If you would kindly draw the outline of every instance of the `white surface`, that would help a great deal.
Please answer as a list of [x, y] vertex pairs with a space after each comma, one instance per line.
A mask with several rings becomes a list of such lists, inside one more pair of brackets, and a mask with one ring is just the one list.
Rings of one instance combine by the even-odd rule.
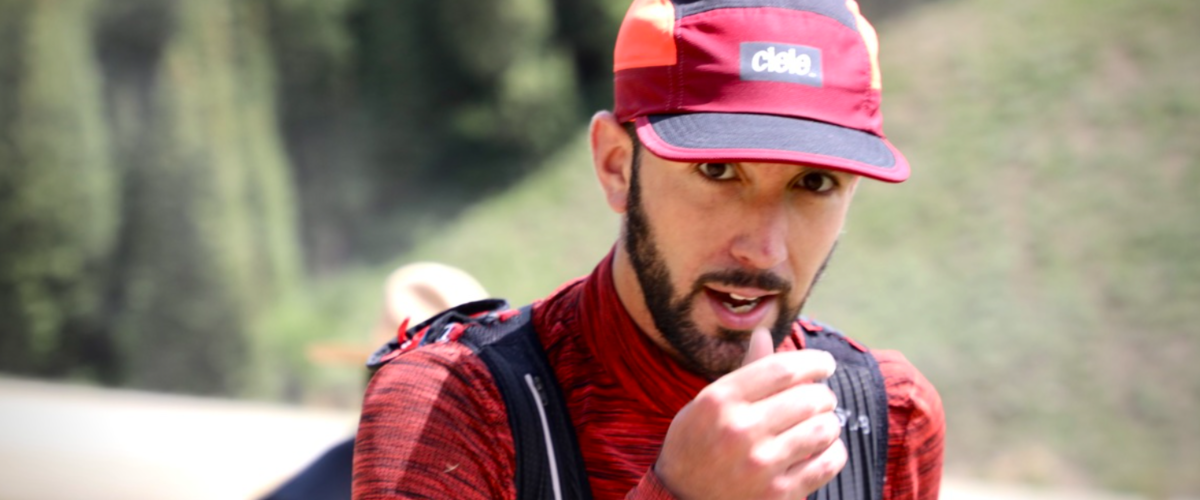
[[0, 378], [0, 500], [117, 499], [246, 499], [261, 496], [331, 446], [354, 433], [358, 415], [347, 412], [320, 412], [242, 402], [90, 388]]

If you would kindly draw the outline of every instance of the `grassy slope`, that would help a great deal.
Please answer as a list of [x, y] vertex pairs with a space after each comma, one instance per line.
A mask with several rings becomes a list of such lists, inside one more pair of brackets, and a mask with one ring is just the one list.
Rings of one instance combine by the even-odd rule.
[[875, 344], [902, 348], [942, 390], [950, 422], [950, 468], [1003, 478], [1042, 481], [1093, 481], [1154, 494], [1172, 490], [1200, 491], [1196, 445], [1200, 440], [1200, 371], [1197, 367], [1196, 302], [1200, 298], [1199, 227], [1200, 157], [1200, 59], [1191, 52], [1200, 38], [1192, 27], [1200, 17], [1200, 3], [1174, 1], [969, 1], [935, 5], [883, 29], [888, 129], [916, 166], [913, 180], [899, 187], [869, 184], [860, 195], [838, 263], [813, 306], [820, 314]]
[[[949, 470], [1001, 479], [1057, 483], [1091, 483], [1154, 494], [1176, 491], [1199, 493], [1200, 373], [1195, 335], [1200, 295], [1200, 224], [1195, 223], [1200, 185], [1200, 59], [1191, 53], [1199, 44], [1200, 2], [1163, 0], [964, 0], [935, 4], [880, 27], [885, 68], [887, 129], [915, 166], [914, 179], [900, 186], [869, 183], [862, 189], [834, 266], [815, 297], [810, 312], [877, 346], [903, 349], [941, 390], [950, 421]], [[570, 144], [539, 175], [499, 197], [481, 202], [450, 227], [431, 228], [423, 245], [396, 262], [435, 258], [476, 274], [493, 293], [521, 302], [544, 295], [564, 280], [587, 272], [616, 237], [617, 219], [602, 205], [582, 139]]]
[[539, 174], [497, 198], [480, 203], [470, 209], [451, 227], [430, 229], [427, 241], [401, 260], [435, 260], [458, 266], [476, 276], [491, 293], [508, 298], [515, 303], [524, 302], [547, 295], [565, 280], [589, 273], [598, 260], [608, 252], [617, 234], [619, 221], [604, 202], [590, 163], [585, 134], [581, 133], [557, 155], [549, 160]]

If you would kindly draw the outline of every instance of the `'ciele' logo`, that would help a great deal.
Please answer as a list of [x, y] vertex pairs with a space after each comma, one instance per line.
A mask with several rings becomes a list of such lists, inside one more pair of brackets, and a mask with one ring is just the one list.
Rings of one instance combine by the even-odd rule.
[[819, 87], [823, 85], [823, 73], [821, 65], [821, 50], [812, 47], [764, 42], [745, 42], [740, 45], [741, 75], [742, 80], [763, 80], [796, 83]]
[[755, 53], [751, 62], [753, 70], [757, 72], [788, 73], [794, 75], [810, 75], [813, 65], [812, 55], [805, 53], [797, 55], [795, 47], [785, 51], [776, 52], [773, 46]]

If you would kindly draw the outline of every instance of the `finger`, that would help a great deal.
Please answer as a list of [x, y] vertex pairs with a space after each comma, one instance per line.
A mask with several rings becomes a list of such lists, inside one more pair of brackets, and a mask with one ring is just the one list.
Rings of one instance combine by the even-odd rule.
[[788, 429], [776, 436], [772, 444], [778, 447], [779, 459], [789, 464], [789, 468], [809, 460], [824, 453], [831, 447], [840, 443], [841, 431], [840, 419], [832, 412], [826, 412], [814, 416]]
[[769, 432], [773, 435], [779, 434], [817, 415], [833, 412], [837, 405], [837, 397], [829, 387], [824, 384], [812, 383], [806, 383], [792, 386], [754, 403], [754, 410], [764, 416], [764, 420]]
[[743, 361], [742, 366], [748, 365], [758, 360], [766, 357], [774, 352], [773, 340], [768, 329], [761, 326], [753, 330], [749, 340], [749, 344]]
[[833, 444], [815, 456], [797, 463], [787, 470], [785, 474], [786, 480], [792, 484], [792, 498], [802, 499], [816, 491], [835, 478], [844, 467], [848, 457], [846, 449], [840, 440], [836, 440]]
[[746, 401], [758, 401], [795, 385], [822, 381], [831, 376], [836, 366], [834, 359], [828, 352], [809, 349], [779, 353], [761, 358], [720, 378], [710, 386], [726, 386]]

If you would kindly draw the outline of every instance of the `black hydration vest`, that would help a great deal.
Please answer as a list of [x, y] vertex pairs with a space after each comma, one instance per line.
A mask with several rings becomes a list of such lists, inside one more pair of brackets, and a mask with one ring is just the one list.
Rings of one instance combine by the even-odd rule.
[[[579, 446], [563, 395], [533, 326], [531, 308], [527, 305], [515, 316], [500, 322], [498, 314], [508, 309], [508, 303], [499, 299], [488, 299], [464, 304], [443, 312], [407, 330], [404, 343], [397, 339], [380, 348], [368, 363], [369, 368], [376, 369], [396, 357], [397, 351], [437, 342], [450, 341], [447, 334], [460, 324], [467, 327], [455, 341], [464, 344], [483, 360], [490, 371], [506, 405], [516, 453], [515, 484], [518, 500], [591, 500], [592, 496]], [[829, 351], [837, 361], [837, 370], [827, 382], [838, 398], [839, 405], [836, 412], [843, 424], [841, 437], [849, 456], [845, 467], [833, 480], [809, 496], [809, 500], [881, 500], [887, 456], [888, 429], [887, 398], [883, 378], [873, 355], [856, 348], [837, 331], [805, 320], [805, 348]]]

